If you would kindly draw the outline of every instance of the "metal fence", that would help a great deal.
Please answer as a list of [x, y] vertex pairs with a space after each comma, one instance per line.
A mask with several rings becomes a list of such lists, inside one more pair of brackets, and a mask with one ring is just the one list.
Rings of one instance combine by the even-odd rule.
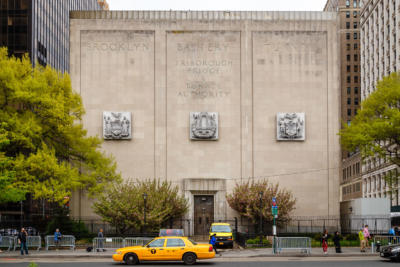
[[[27, 240], [26, 244], [27, 248], [31, 248], [33, 247], [38, 249], [36, 250], [40, 250], [42, 246], [42, 241], [40, 236], [27, 236]], [[14, 246], [14, 250], [15, 250], [21, 246], [18, 243], [18, 237], [14, 236], [14, 242], [13, 240]]]
[[103, 238], [94, 238], [93, 241], [93, 248], [94, 252], [106, 249], [116, 249], [131, 246], [142, 246], [146, 244], [154, 238], [146, 237], [122, 238], [123, 237], [121, 237], [107, 237]]
[[54, 239], [54, 235], [49, 235], [45, 237], [46, 249], [47, 251], [49, 248], [50, 247], [70, 247], [73, 251], [75, 248], [75, 237], [71, 235], [62, 235], [61, 239], [60, 239], [58, 244], [57, 245]]
[[310, 255], [311, 253], [311, 238], [307, 237], [276, 237], [273, 242], [273, 248], [275, 248], [277, 253], [279, 254], [286, 251], [296, 251]]
[[14, 247], [14, 236], [0, 236], [0, 248], [7, 248], [8, 252], [9, 251]]

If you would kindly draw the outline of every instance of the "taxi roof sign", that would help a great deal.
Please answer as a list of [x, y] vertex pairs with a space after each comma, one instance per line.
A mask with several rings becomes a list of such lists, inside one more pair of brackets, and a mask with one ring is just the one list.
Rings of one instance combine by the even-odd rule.
[[184, 235], [184, 230], [182, 229], [160, 229], [159, 234], [160, 237], [165, 236], [178, 236], [183, 237]]

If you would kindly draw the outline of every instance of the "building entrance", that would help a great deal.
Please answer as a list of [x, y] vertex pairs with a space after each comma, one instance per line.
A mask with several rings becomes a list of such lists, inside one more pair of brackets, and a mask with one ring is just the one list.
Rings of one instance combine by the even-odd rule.
[[214, 219], [214, 196], [210, 195], [197, 195], [195, 196], [194, 197], [194, 231], [195, 235], [208, 235], [209, 229]]

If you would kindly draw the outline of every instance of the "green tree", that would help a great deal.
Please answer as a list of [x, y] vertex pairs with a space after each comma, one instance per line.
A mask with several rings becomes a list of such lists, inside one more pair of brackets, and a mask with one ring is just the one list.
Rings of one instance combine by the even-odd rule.
[[44, 199], [54, 202], [62, 202], [65, 196], [69, 196], [72, 190], [77, 189], [87, 190], [90, 195], [95, 195], [103, 190], [106, 185], [121, 178], [116, 172], [116, 165], [112, 158], [106, 156], [100, 151], [101, 141], [98, 137], [87, 137], [85, 130], [80, 122], [84, 113], [82, 102], [79, 94], [73, 91], [68, 74], [61, 74], [48, 67], [44, 68], [40, 66], [33, 68], [27, 55], [21, 59], [7, 56], [6, 48], [0, 48], [0, 202], [23, 200], [26, 194], [31, 194], [34, 199]]
[[[116, 183], [105, 191], [104, 193], [93, 206], [96, 213], [102, 217], [104, 221], [109, 223], [114, 226], [119, 234], [123, 234], [129, 230], [145, 229], [147, 231], [155, 231], [171, 219], [180, 218], [185, 214], [188, 208], [187, 200], [179, 192], [178, 186], [172, 186], [171, 182], [154, 179], [152, 180], [143, 180], [127, 181], [123, 183]], [[144, 222], [144, 201], [143, 194], [147, 193], [146, 206], [146, 225]]]
[[[241, 183], [237, 183], [232, 193], [227, 196], [227, 200], [231, 208], [238, 212], [240, 215], [249, 219], [254, 223], [258, 222], [261, 212], [264, 220], [272, 220], [273, 217], [271, 209], [272, 203], [272, 198], [276, 197], [278, 208], [279, 206], [279, 216], [280, 220], [290, 220], [290, 212], [295, 209], [296, 200], [293, 195], [292, 192], [285, 189], [279, 189], [279, 184], [273, 184], [266, 180], [261, 180], [259, 181], [249, 181]], [[262, 199], [262, 206], [260, 206], [260, 196], [259, 192], [263, 192]]]
[[[399, 166], [400, 162], [400, 153], [399, 149], [400, 141], [400, 77], [398, 73], [393, 73], [377, 83], [376, 90], [369, 95], [361, 104], [361, 108], [353, 119], [350, 125], [344, 125], [340, 132], [342, 148], [348, 151], [354, 151], [359, 150], [363, 158], [373, 157], [377, 156], [388, 161], [388, 162]], [[390, 174], [390, 180], [395, 182], [398, 179], [393, 179], [392, 174]]]

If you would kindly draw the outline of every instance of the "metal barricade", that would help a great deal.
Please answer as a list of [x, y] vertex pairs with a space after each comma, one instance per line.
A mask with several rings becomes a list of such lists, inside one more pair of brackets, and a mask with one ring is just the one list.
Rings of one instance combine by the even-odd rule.
[[[31, 248], [32, 247], [37, 248], [37, 250], [40, 250], [41, 248], [41, 237], [39, 236], [27, 236], [27, 242], [26, 244], [27, 248]], [[14, 250], [15, 250], [20, 247], [20, 244], [18, 242], [18, 237], [14, 237]]]
[[124, 239], [121, 237], [107, 237], [101, 238], [97, 237], [93, 239], [93, 249], [95, 252], [100, 250], [101, 249], [116, 249], [124, 247], [125, 245]]
[[62, 236], [57, 246], [54, 239], [54, 235], [49, 235], [45, 237], [46, 246], [46, 250], [48, 250], [50, 246], [51, 247], [70, 247], [73, 251], [75, 248], [75, 237], [71, 235], [62, 235]]
[[136, 238], [126, 238], [124, 239], [125, 243], [124, 242], [124, 247], [137, 246], [142, 246], [146, 244], [154, 238], [138, 237], [134, 237]]
[[0, 236], [0, 248], [7, 248], [8, 252], [9, 251], [13, 248], [14, 244], [14, 236]]
[[396, 236], [388, 235], [386, 236], [374, 236], [373, 242], [371, 248], [371, 252], [374, 253], [376, 248], [376, 252], [379, 252], [381, 246], [384, 246], [396, 244], [400, 244], [400, 236]]
[[276, 253], [280, 253], [284, 251], [298, 251], [302, 253], [309, 254], [307, 255], [311, 254], [311, 238], [307, 237], [276, 237], [274, 242], [277, 242], [272, 246], [276, 248]]

